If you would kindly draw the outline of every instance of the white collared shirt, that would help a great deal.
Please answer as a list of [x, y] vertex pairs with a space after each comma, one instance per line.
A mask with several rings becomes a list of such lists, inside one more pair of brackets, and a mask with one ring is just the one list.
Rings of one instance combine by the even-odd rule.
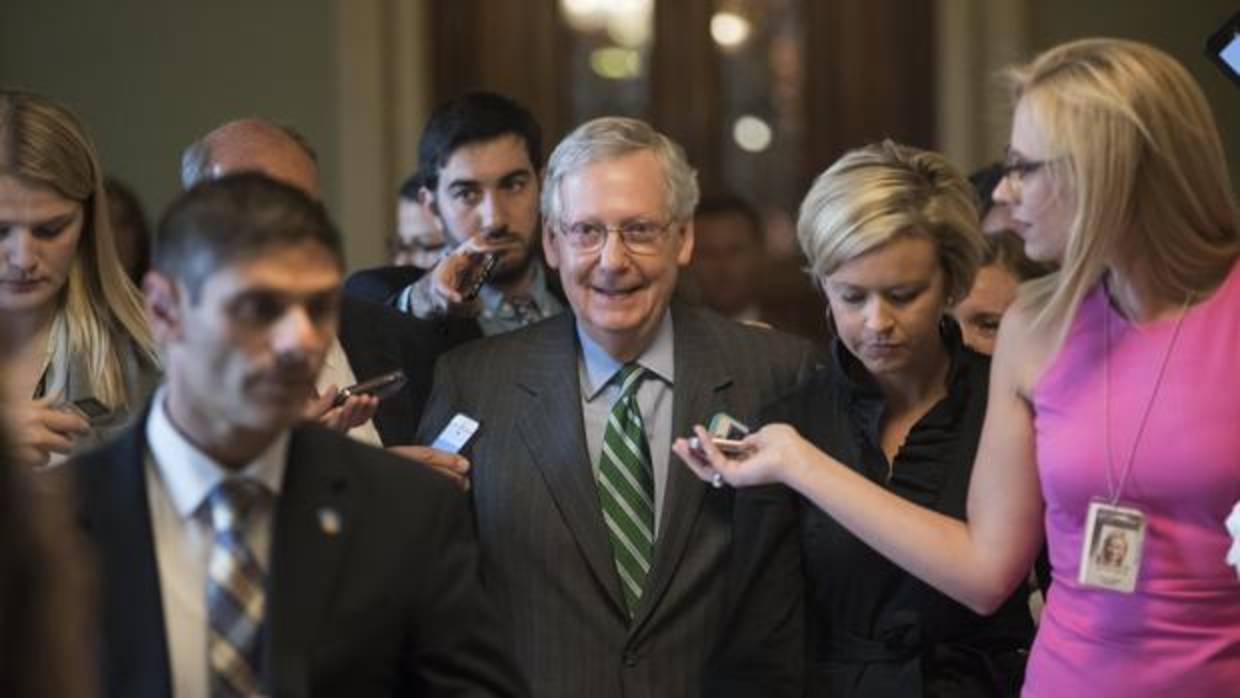
[[214, 542], [209, 509], [204, 503], [217, 485], [229, 476], [260, 482], [269, 496], [259, 498], [250, 515], [246, 540], [261, 569], [268, 570], [276, 498], [281, 490], [289, 442], [289, 431], [282, 432], [263, 453], [236, 473], [229, 472], [189, 442], [170, 421], [165, 410], [166, 388], [161, 387], [155, 395], [145, 429], [149, 447], [145, 473], [163, 608], [174, 698], [191, 698], [208, 694], [208, 672], [207, 655], [208, 621], [206, 597], [208, 563]]
[[[335, 385], [338, 390], [351, 386], [359, 382], [348, 361], [347, 356], [338, 338], [333, 338], [322, 369], [316, 381], [316, 390], [321, 394], [327, 387]], [[380, 448], [384, 447], [372, 419], [350, 430], [347, 435], [357, 441]], [[374, 377], [369, 375], [367, 379]]]

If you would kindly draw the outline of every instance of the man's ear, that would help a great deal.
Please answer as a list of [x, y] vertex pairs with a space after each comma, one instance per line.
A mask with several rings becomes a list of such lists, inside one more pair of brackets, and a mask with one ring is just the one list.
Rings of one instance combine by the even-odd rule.
[[417, 196], [417, 200], [427, 214], [439, 221], [440, 215], [435, 193], [427, 187], [423, 186], [418, 188]]
[[687, 266], [692, 260], [692, 254], [694, 249], [695, 241], [694, 220], [691, 218], [683, 224], [681, 228], [679, 248], [676, 257], [678, 266], [683, 267]]
[[559, 269], [560, 263], [560, 252], [557, 245], [556, 234], [551, 225], [544, 221], [541, 226], [542, 230], [542, 242], [544, 259], [549, 267], [553, 269]]
[[157, 271], [152, 270], [147, 273], [143, 280], [144, 305], [153, 336], [159, 344], [164, 344], [182, 339], [183, 333], [181, 299], [183, 289], [172, 279]]

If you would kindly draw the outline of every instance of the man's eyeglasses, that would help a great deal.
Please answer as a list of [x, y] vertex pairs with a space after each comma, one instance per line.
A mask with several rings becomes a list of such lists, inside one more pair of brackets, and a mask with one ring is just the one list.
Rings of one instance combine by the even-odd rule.
[[638, 255], [654, 254], [660, 252], [668, 231], [677, 221], [669, 221], [661, 223], [640, 219], [636, 219], [613, 225], [607, 225], [594, 221], [582, 221], [570, 223], [560, 222], [559, 231], [564, 237], [569, 246], [578, 252], [591, 253], [602, 249], [609, 233], [617, 234], [628, 251]]

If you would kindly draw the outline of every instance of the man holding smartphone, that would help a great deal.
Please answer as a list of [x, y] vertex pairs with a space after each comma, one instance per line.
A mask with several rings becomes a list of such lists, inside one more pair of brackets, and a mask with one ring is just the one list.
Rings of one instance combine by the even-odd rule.
[[488, 92], [472, 92], [439, 106], [430, 117], [419, 140], [418, 171], [422, 184], [418, 198], [428, 213], [438, 220], [451, 249], [427, 272], [409, 268], [381, 268], [361, 271], [349, 278], [348, 289], [371, 294], [375, 288], [388, 288], [392, 293], [379, 292], [397, 308], [419, 318], [440, 321], [454, 342], [510, 331], [552, 316], [564, 310], [563, 297], [550, 281], [539, 255], [539, 171], [542, 164], [540, 127], [528, 110], [505, 96]]

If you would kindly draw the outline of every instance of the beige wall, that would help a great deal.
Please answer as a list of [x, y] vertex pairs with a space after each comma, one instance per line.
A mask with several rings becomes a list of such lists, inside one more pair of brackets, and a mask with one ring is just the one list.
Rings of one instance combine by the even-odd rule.
[[296, 127], [317, 148], [327, 201], [345, 232], [347, 253], [352, 267], [376, 264], [382, 260], [384, 235], [391, 229], [395, 187], [414, 159], [411, 146], [425, 114], [422, 0], [282, 0], [189, 2], [182, 0], [3, 0], [0, 4], [0, 84], [23, 87], [53, 97], [74, 109], [92, 130], [107, 170], [135, 186], [154, 220], [179, 189], [179, 154], [186, 144], [215, 125], [238, 116], [259, 115]]
[[1116, 36], [1148, 42], [1172, 54], [1192, 72], [1205, 91], [1222, 132], [1235, 187], [1240, 191], [1240, 88], [1230, 81], [1204, 56], [1205, 39], [1239, 9], [1235, 0], [1107, 0], [1103, 2], [1075, 0], [1037, 0], [1031, 13], [1031, 45], [1036, 51], [1070, 39], [1094, 36]]
[[1036, 53], [1064, 41], [1091, 36], [1116, 36], [1148, 42], [1170, 53], [1187, 66], [1204, 89], [1222, 131], [1235, 185], [1240, 186], [1240, 91], [1204, 55], [1205, 40], [1238, 8], [1232, 0], [940, 0], [938, 36], [940, 40], [940, 142], [942, 149], [969, 171], [999, 157], [1007, 140], [1008, 118], [1005, 96], [995, 75], [1006, 65], [1031, 58]]
[[[384, 255], [383, 240], [393, 223], [394, 189], [414, 164], [417, 135], [427, 114], [430, 76], [426, 0], [284, 0], [191, 2], [181, 0], [0, 0], [0, 84], [23, 86], [59, 99], [80, 113], [96, 137], [107, 169], [137, 187], [153, 219], [178, 189], [178, 155], [186, 143], [218, 123], [244, 114], [265, 116], [298, 127], [319, 150], [327, 200], [345, 232], [350, 267], [380, 264]], [[1225, 135], [1232, 170], [1240, 182], [1240, 93], [1203, 56], [1204, 39], [1236, 8], [1231, 0], [939, 0], [939, 146], [969, 170], [999, 156], [1007, 139], [1007, 107], [994, 75], [1003, 66], [1059, 42], [1086, 34], [1127, 36], [1154, 43], [1185, 61], [1205, 88]]]

